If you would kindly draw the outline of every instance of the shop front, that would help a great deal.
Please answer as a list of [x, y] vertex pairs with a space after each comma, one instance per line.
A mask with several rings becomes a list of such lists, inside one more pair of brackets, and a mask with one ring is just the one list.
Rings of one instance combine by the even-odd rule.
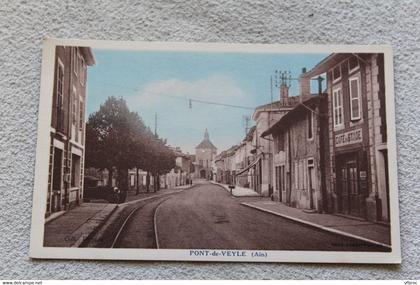
[[336, 208], [338, 213], [362, 218], [366, 218], [366, 199], [369, 195], [368, 182], [367, 184], [368, 174], [368, 157], [366, 149], [363, 144], [362, 128], [356, 129], [344, 133], [340, 133], [335, 136], [335, 157], [334, 161], [335, 165], [335, 173], [336, 177], [335, 186], [337, 198], [337, 203]]

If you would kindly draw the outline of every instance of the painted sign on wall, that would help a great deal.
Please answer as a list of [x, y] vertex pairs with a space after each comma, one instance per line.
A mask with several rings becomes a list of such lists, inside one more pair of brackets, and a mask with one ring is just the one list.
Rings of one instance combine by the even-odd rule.
[[335, 146], [338, 147], [339, 147], [356, 143], [358, 143], [362, 142], [362, 129], [360, 128], [358, 129], [353, 130], [343, 133], [339, 134], [335, 136]]

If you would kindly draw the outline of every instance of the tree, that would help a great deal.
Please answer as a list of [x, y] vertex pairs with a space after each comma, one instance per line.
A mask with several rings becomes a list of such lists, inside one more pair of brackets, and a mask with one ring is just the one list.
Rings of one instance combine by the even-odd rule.
[[117, 177], [119, 189], [125, 192], [128, 190], [128, 170], [135, 167], [137, 168], [137, 184], [138, 182], [138, 170], [139, 168], [147, 171], [147, 191], [149, 191], [150, 179], [150, 172], [154, 180], [154, 191], [159, 190], [160, 183], [159, 179], [160, 175], [167, 173], [175, 166], [175, 157], [173, 152], [166, 144], [166, 140], [160, 139], [157, 135], [153, 134], [149, 128], [145, 126], [141, 118], [138, 113], [130, 111], [123, 98], [109, 97], [100, 107], [98, 111], [90, 115], [86, 127], [86, 150], [85, 163], [86, 167], [94, 167], [101, 170], [106, 169], [109, 171], [109, 182], [111, 184], [115, 168], [118, 173]]
[[121, 98], [110, 97], [100, 106], [100, 110], [90, 115], [88, 121], [86, 128], [86, 166], [90, 166], [101, 169], [107, 169], [109, 172], [109, 183], [111, 183], [115, 166], [118, 172], [117, 176], [119, 188], [123, 191], [128, 190], [127, 171], [135, 165], [135, 159], [134, 155], [136, 151], [137, 145], [135, 128], [133, 125], [134, 116], [130, 112], [125, 101]]

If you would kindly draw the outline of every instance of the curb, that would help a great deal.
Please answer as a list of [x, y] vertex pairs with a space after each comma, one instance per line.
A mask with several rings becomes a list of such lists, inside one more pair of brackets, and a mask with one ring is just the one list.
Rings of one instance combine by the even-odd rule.
[[390, 245], [373, 240], [356, 235], [346, 232], [334, 229], [314, 223], [297, 218], [276, 212], [269, 210], [244, 202], [243, 201], [242, 205], [265, 212], [278, 216], [309, 226], [315, 228], [332, 233], [351, 238], [379, 246], [387, 248], [391, 250], [393, 249]]
[[59, 211], [61, 212], [57, 212], [52, 214], [44, 220], [44, 225], [46, 225], [51, 222], [65, 214], [68, 211]]
[[[116, 204], [111, 211], [95, 226], [94, 227], [90, 232], [86, 234], [82, 234], [81, 237], [70, 247], [80, 247], [87, 243], [97, 232], [104, 224], [109, 218], [116, 210], [118, 207]], [[96, 215], [95, 216], [88, 220], [84, 225], [86, 225], [90, 221], [94, 219], [95, 219]], [[99, 211], [98, 215], [100, 213]]]
[[234, 195], [232, 191], [232, 195], [229, 188], [224, 184], [218, 183], [219, 182], [210, 181], [211, 184], [219, 186], [226, 190], [231, 196], [235, 198], [250, 197], [263, 197], [259, 194], [257, 195]]

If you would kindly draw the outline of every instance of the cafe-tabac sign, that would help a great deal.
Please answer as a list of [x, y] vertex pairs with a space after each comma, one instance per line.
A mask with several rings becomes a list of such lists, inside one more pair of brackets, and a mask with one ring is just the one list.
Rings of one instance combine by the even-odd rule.
[[344, 146], [348, 145], [362, 142], [362, 129], [360, 128], [358, 129], [352, 130], [347, 132], [336, 135], [335, 136], [335, 146], [338, 147]]

